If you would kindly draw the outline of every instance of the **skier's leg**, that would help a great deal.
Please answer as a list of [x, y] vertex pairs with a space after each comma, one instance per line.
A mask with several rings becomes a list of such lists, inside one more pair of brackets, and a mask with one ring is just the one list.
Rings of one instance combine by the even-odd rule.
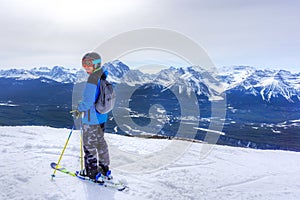
[[105, 176], [107, 174], [105, 173], [109, 170], [110, 158], [109, 160], [109, 155], [108, 146], [104, 137], [105, 126], [104, 122], [103, 124], [100, 124], [98, 131], [97, 137], [98, 143], [98, 147], [97, 145], [99, 164], [100, 168], [102, 171]]
[[85, 155], [84, 158], [85, 167], [87, 174], [90, 178], [94, 179], [98, 172], [97, 167], [97, 148], [96, 150], [97, 144], [97, 135], [98, 129], [97, 125], [88, 125], [84, 124], [83, 127], [83, 146]]

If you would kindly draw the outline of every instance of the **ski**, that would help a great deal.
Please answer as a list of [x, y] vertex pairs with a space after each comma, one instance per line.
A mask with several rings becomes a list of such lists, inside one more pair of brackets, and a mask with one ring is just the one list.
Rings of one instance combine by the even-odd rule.
[[[81, 176], [76, 172], [77, 173], [72, 172], [61, 166], [56, 164], [56, 163], [53, 162], [50, 164], [51, 168], [56, 169], [56, 170], [69, 175], [75, 177], [79, 178], [81, 180], [88, 181], [96, 184], [100, 186], [106, 187], [112, 189], [120, 191], [125, 191], [129, 189], [124, 183], [120, 182], [117, 183], [111, 180], [109, 180], [106, 178], [104, 178], [103, 182], [96, 182], [95, 180], [88, 178], [90, 177]], [[54, 177], [54, 175], [51, 176]]]

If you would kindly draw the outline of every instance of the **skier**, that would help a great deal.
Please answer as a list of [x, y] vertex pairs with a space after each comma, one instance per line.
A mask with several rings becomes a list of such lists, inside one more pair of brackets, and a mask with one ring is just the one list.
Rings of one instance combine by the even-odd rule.
[[85, 169], [80, 171], [80, 176], [87, 176], [92, 179], [97, 180], [100, 174], [101, 174], [109, 178], [111, 177], [109, 167], [110, 162], [109, 155], [108, 146], [104, 138], [105, 122], [106, 124], [108, 118], [107, 114], [101, 114], [95, 110], [95, 103], [100, 92], [98, 87], [100, 79], [106, 79], [108, 72], [104, 69], [100, 70], [101, 68], [101, 59], [100, 55], [94, 52], [90, 52], [85, 54], [82, 59], [82, 66], [89, 75], [85, 88], [83, 92], [83, 96], [82, 100], [78, 105], [78, 112], [82, 114], [83, 145], [84, 153], [84, 165]]

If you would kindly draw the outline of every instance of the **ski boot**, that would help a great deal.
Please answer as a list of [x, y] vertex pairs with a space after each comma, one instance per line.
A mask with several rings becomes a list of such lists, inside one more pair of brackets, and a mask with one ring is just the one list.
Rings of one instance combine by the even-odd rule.
[[76, 175], [82, 179], [94, 181], [95, 183], [96, 179], [95, 178], [98, 173], [99, 172], [95, 169], [91, 169], [87, 170], [88, 169], [82, 169], [84, 170], [76, 171]]
[[105, 180], [103, 179], [108, 180], [112, 180], [113, 178], [111, 174], [111, 169], [110, 171], [108, 166], [100, 165], [99, 173], [96, 175], [96, 181], [97, 179], [101, 180]]

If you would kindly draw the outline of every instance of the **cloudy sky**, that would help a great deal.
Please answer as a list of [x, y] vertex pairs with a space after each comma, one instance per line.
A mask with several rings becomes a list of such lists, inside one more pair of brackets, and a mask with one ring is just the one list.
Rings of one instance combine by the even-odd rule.
[[[51, 67], [56, 65], [79, 68], [82, 55], [86, 52], [95, 49], [98, 45], [123, 32], [149, 27], [153, 27], [177, 31], [193, 40], [203, 47], [216, 66], [220, 67], [224, 66], [241, 65], [253, 66], [257, 68], [285, 69], [300, 73], [300, 32], [299, 19], [300, 1], [294, 0], [217, 0], [213, 1], [205, 0], [86, 0], [26, 0], [0, 0], [1, 4], [0, 9], [0, 69], [13, 68], [28, 68], [46, 66]], [[128, 62], [133, 61], [133, 56], [128, 56]]]

